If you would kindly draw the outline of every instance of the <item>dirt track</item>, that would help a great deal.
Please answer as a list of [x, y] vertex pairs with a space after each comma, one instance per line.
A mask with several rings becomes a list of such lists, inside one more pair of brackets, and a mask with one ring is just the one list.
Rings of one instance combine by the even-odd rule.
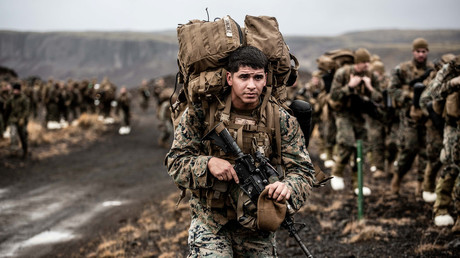
[[[78, 248], [103, 234], [114, 230], [131, 217], [136, 217], [153, 198], [159, 198], [176, 189], [166, 172], [163, 162], [166, 150], [158, 147], [156, 141], [158, 132], [152, 108], [147, 114], [140, 114], [138, 110], [133, 118], [132, 133], [126, 136], [117, 135], [118, 126], [114, 125], [96, 142], [74, 146], [69, 154], [56, 156], [43, 160], [34, 159], [34, 148], [32, 148], [32, 158], [24, 163], [14, 158], [0, 157], [3, 162], [0, 174], [0, 257], [12, 256], [17, 257], [47, 257], [61, 254], [65, 256], [77, 252]], [[3, 165], [13, 163], [13, 168], [7, 168]], [[61, 240], [70, 240], [62, 242], [55, 240], [53, 236]]]
[[[0, 257], [68, 257], [105, 256], [97, 251], [99, 244], [115, 239], [121, 243], [123, 257], [138, 257], [148, 252], [152, 258], [164, 255], [162, 245], [169, 247], [169, 255], [162, 257], [183, 257], [187, 255], [186, 232], [189, 215], [187, 207], [176, 211], [163, 207], [174, 207], [174, 200], [170, 195], [178, 194], [162, 163], [166, 150], [159, 148], [156, 142], [158, 132], [152, 108], [146, 115], [135, 109], [132, 134], [119, 137], [116, 126], [111, 127], [98, 141], [74, 146], [69, 153], [40, 160], [33, 158], [23, 164], [18, 160], [4, 157], [0, 160], [13, 164], [16, 168], [0, 167]], [[296, 221], [306, 223], [306, 227], [299, 235], [315, 257], [456, 257], [460, 250], [460, 238], [450, 232], [450, 228], [438, 228], [433, 226], [431, 214], [432, 206], [414, 197], [415, 173], [410, 172], [405, 178], [399, 199], [387, 194], [390, 178], [376, 180], [366, 174], [366, 184], [372, 187], [372, 195], [365, 199], [364, 209], [365, 223], [357, 224], [356, 198], [350, 189], [339, 192], [332, 191], [329, 185], [314, 191], [308, 204], [295, 217]], [[132, 241], [124, 235], [120, 236], [120, 228], [139, 225], [139, 217], [146, 209], [163, 216], [155, 222], [163, 224], [144, 235], [140, 234]], [[284, 229], [277, 232], [277, 244], [280, 257], [303, 257], [300, 249]], [[313, 138], [309, 149], [314, 163], [329, 174], [319, 161]], [[40, 241], [50, 240], [51, 236], [57, 236], [62, 242], [47, 242], [40, 245]], [[162, 223], [169, 219], [175, 223]], [[348, 187], [352, 182], [346, 181]]]

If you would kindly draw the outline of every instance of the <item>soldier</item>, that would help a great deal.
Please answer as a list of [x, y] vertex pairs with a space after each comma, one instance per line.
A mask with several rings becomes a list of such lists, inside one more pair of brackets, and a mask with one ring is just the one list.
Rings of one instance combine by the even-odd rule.
[[420, 84], [427, 85], [430, 73], [433, 71], [433, 64], [427, 61], [427, 56], [429, 51], [427, 41], [422, 38], [416, 38], [412, 44], [412, 49], [413, 59], [409, 61], [399, 64], [392, 72], [389, 92], [395, 104], [400, 119], [399, 132], [399, 156], [397, 162], [397, 168], [393, 176], [391, 184], [391, 194], [399, 194], [400, 184], [403, 177], [411, 168], [416, 156], [418, 156], [416, 197], [421, 195], [421, 187], [424, 171], [426, 167], [426, 144], [425, 146], [426, 131], [425, 124], [426, 120], [421, 109], [414, 104], [414, 91]]
[[445, 166], [436, 185], [436, 200], [434, 204], [434, 221], [436, 226], [445, 226], [454, 224], [452, 216], [447, 212], [452, 199], [452, 194], [454, 197], [454, 204], [457, 215], [457, 219], [451, 231], [460, 232], [460, 181], [459, 174], [460, 170], [459, 166], [460, 162], [460, 70], [460, 55], [458, 55], [438, 72], [434, 80], [430, 83], [428, 91], [432, 94], [433, 101], [431, 106], [438, 115], [442, 115], [445, 121], [443, 135], [443, 148], [440, 155], [440, 160]]
[[[166, 158], [169, 174], [180, 187], [191, 190], [192, 194], [190, 201], [191, 213], [191, 222], [189, 233], [190, 256], [231, 257], [247, 256], [252, 257], [276, 257], [275, 236], [274, 232], [258, 228], [254, 220], [262, 221], [273, 217], [257, 216], [254, 210], [246, 210], [252, 202], [243, 202], [245, 196], [238, 186], [239, 179], [232, 165], [234, 157], [226, 155], [215, 146], [201, 141], [207, 128], [202, 107], [198, 104], [185, 110], [177, 127], [173, 144]], [[257, 150], [263, 151], [265, 155], [277, 153], [277, 149], [267, 132], [271, 135], [266, 119], [261, 114], [273, 108], [280, 111], [279, 118], [281, 134], [281, 165], [285, 170], [284, 180], [267, 185], [269, 203], [289, 201], [295, 210], [301, 208], [310, 193], [315, 173], [305, 146], [305, 140], [296, 119], [292, 117], [274, 101], [268, 101], [269, 95], [263, 95], [267, 77], [267, 59], [261, 51], [254, 47], [242, 47], [231, 54], [226, 78], [231, 90], [215, 114], [216, 123], [224, 120], [232, 135], [241, 135], [236, 139], [244, 153], [252, 154]], [[244, 125], [248, 130], [239, 130]]]
[[[307, 101], [312, 105], [313, 109], [311, 129], [313, 131], [315, 125], [318, 125], [320, 152], [321, 159], [325, 160], [325, 167], [332, 167], [334, 163], [332, 155], [335, 142], [335, 132], [336, 132], [334, 115], [328, 105], [327, 100], [331, 85], [332, 77], [335, 72], [335, 62], [329, 57], [325, 56], [321, 56], [315, 61], [317, 62], [318, 70], [312, 73], [312, 78], [305, 86], [299, 90], [296, 96], [296, 99]], [[330, 80], [326, 79], [330, 77]]]
[[[385, 69], [384, 65], [375, 54], [371, 59], [376, 61], [371, 62], [370, 70], [377, 78], [383, 97], [383, 102], [381, 108], [379, 108], [381, 115], [378, 119], [373, 118], [369, 116], [366, 117], [366, 126], [368, 137], [368, 142], [371, 153], [371, 165], [370, 169], [375, 178], [382, 178], [393, 174], [393, 164], [396, 158], [397, 152], [397, 145], [396, 140], [397, 136], [398, 122], [397, 118], [394, 114], [394, 109], [393, 109], [387, 93], [390, 80], [389, 76], [385, 74]], [[387, 164], [388, 171], [385, 170], [385, 160]]]
[[144, 79], [141, 84], [140, 88], [139, 89], [139, 93], [141, 97], [141, 101], [140, 105], [141, 109], [145, 112], [148, 109], [150, 97], [151, 96], [150, 91], [148, 85], [148, 81]]
[[59, 83], [53, 81], [55, 80], [49, 79], [44, 92], [44, 101], [46, 109], [46, 115], [45, 119], [48, 129], [60, 129], [61, 127], [59, 122], [60, 118], [59, 108], [59, 104], [61, 100], [59, 85]]
[[[436, 179], [438, 172], [442, 167], [442, 163], [439, 158], [439, 153], [441, 152], [443, 145], [442, 141], [443, 139], [443, 135], [444, 121], [441, 115], [438, 115], [433, 109], [433, 99], [431, 87], [427, 87], [423, 92], [420, 101], [420, 106], [425, 115], [429, 118], [425, 124], [426, 128], [426, 146], [427, 160], [428, 160], [424, 174], [424, 178], [422, 186], [422, 197], [424, 201], [430, 203], [435, 202], [436, 198], [435, 188], [436, 186]], [[436, 72], [432, 73], [431, 77], [435, 77], [438, 71], [446, 64], [455, 59], [455, 55], [451, 54], [446, 54], [434, 62]]]
[[5, 81], [0, 81], [0, 139], [2, 139], [7, 128], [5, 105], [10, 95], [10, 84]]
[[174, 132], [171, 115], [170, 107], [170, 103], [174, 103], [177, 97], [172, 88], [164, 88], [158, 97], [160, 102], [157, 112], [157, 117], [160, 122], [159, 124], [160, 134], [158, 142], [160, 147], [166, 148], [170, 148], [169, 140], [171, 136]]
[[[338, 157], [332, 171], [334, 177], [331, 181], [331, 187], [335, 190], [340, 190], [344, 189], [343, 171], [350, 161], [353, 175], [352, 177], [354, 192], [358, 195], [357, 168], [356, 164], [352, 158], [356, 155], [356, 143], [358, 139], [366, 140], [365, 119], [365, 115], [376, 116], [376, 108], [373, 103], [378, 103], [382, 101], [382, 95], [379, 90], [379, 86], [377, 78], [369, 70], [370, 54], [365, 48], [360, 48], [355, 51], [355, 64], [342, 67], [335, 73], [330, 95], [332, 107], [336, 110], [336, 117], [337, 137], [336, 135]], [[367, 187], [363, 187], [363, 195], [371, 195], [371, 190]]]
[[75, 82], [71, 82], [68, 86], [68, 91], [70, 98], [70, 102], [68, 106], [68, 112], [70, 116], [71, 114], [71, 119], [69, 116], [69, 121], [72, 125], [76, 124], [81, 112], [80, 108], [82, 103], [83, 98], [80, 91], [80, 87], [78, 81], [73, 81]]
[[29, 100], [21, 91], [21, 84], [17, 83], [13, 83], [13, 89], [12, 96], [8, 100], [5, 105], [6, 117], [7, 122], [10, 127], [11, 133], [11, 145], [13, 148], [17, 146], [17, 137], [19, 136], [23, 152], [22, 158], [24, 159], [27, 158], [28, 152], [28, 137], [27, 126], [29, 114]]
[[120, 89], [120, 93], [118, 98], [117, 99], [117, 105], [116, 112], [118, 116], [120, 109], [122, 110], [122, 114], [123, 118], [122, 122], [122, 126], [119, 130], [119, 134], [122, 135], [129, 134], [131, 130], [130, 125], [130, 117], [131, 119], [130, 111], [131, 97], [125, 86], [124, 86]]

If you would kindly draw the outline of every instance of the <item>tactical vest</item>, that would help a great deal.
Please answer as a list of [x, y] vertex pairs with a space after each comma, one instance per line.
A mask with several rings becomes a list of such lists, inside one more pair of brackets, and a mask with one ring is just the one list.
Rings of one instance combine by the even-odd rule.
[[[257, 151], [268, 157], [272, 165], [277, 167], [279, 175], [284, 176], [284, 169], [281, 165], [281, 142], [279, 105], [268, 90], [261, 98], [264, 98], [259, 107], [250, 113], [239, 111], [235, 112], [231, 106], [231, 95], [229, 94], [224, 101], [211, 103], [206, 119], [206, 123], [208, 130], [222, 121], [239, 146], [243, 153], [253, 155]], [[220, 223], [225, 224], [228, 220], [237, 219], [244, 226], [250, 228], [256, 228], [256, 207], [252, 202], [247, 195], [242, 192], [237, 184], [222, 181], [214, 180], [214, 185], [211, 189], [192, 190], [193, 194], [201, 199], [201, 200], [207, 207], [217, 209], [227, 209], [227, 218], [221, 218]], [[225, 159], [234, 164], [235, 157], [225, 153], [217, 146], [207, 141], [208, 154], [214, 157]]]

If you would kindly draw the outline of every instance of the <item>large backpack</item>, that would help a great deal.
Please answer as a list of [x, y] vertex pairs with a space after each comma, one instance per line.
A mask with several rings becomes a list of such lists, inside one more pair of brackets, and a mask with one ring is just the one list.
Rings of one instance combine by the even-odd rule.
[[241, 28], [229, 15], [211, 22], [207, 21], [193, 20], [183, 25], [178, 25], [177, 32], [179, 44], [178, 63], [179, 69], [177, 82], [184, 85], [179, 92], [178, 100], [172, 105], [172, 116], [174, 127], [178, 124], [181, 115], [191, 103], [199, 103], [205, 108], [221, 97], [228, 87], [226, 80], [226, 67], [229, 54], [241, 46], [246, 45], [256, 47], [263, 51], [269, 60], [269, 64], [267, 80], [267, 92], [275, 97], [277, 101], [287, 109], [285, 103], [287, 99], [286, 87], [293, 85], [296, 79], [299, 64], [296, 58], [290, 52], [279, 29], [278, 23], [275, 17], [261, 16], [257, 17], [247, 15], [244, 22], [245, 27]]

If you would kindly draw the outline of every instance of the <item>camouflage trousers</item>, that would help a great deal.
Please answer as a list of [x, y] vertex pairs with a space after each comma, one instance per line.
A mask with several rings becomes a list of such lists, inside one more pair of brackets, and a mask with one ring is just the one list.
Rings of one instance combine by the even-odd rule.
[[428, 161], [424, 173], [423, 187], [423, 191], [431, 192], [435, 191], [436, 182], [436, 178], [438, 173], [442, 166], [442, 162], [440, 160], [439, 153], [441, 152], [443, 145], [442, 140], [443, 142], [442, 133], [429, 121], [426, 127], [426, 147], [427, 159]]
[[192, 219], [191, 225], [189, 229], [189, 233], [188, 242], [190, 250], [188, 257], [273, 257], [277, 257], [276, 248], [275, 233], [263, 233], [245, 228], [235, 221], [230, 221], [215, 234], [208, 228], [206, 224], [197, 219]]
[[437, 183], [436, 188], [437, 198], [434, 205], [434, 211], [435, 215], [440, 215], [447, 214], [447, 211], [452, 201], [452, 197], [454, 197], [454, 204], [458, 214], [460, 211], [460, 170], [459, 166], [460, 162], [460, 129], [450, 126], [446, 126], [444, 129], [443, 148], [440, 157], [442, 163], [446, 166]]
[[410, 170], [417, 156], [418, 156], [417, 173], [417, 181], [422, 182], [427, 162], [426, 147], [426, 130], [425, 126], [413, 122], [408, 119], [403, 119], [400, 121], [399, 132], [399, 149], [398, 166], [396, 172], [399, 178], [403, 178], [406, 173]]
[[348, 117], [337, 116], [336, 119], [336, 123], [337, 133], [336, 137], [337, 145], [337, 158], [336, 163], [332, 170], [332, 175], [343, 177], [343, 172], [347, 164], [350, 163], [353, 172], [352, 176], [353, 182], [354, 187], [357, 187], [357, 165], [355, 161], [356, 157], [357, 148], [356, 147], [357, 140], [359, 139], [363, 140], [363, 151], [368, 149], [366, 142], [366, 134], [365, 123], [361, 119], [357, 119], [353, 117]]

